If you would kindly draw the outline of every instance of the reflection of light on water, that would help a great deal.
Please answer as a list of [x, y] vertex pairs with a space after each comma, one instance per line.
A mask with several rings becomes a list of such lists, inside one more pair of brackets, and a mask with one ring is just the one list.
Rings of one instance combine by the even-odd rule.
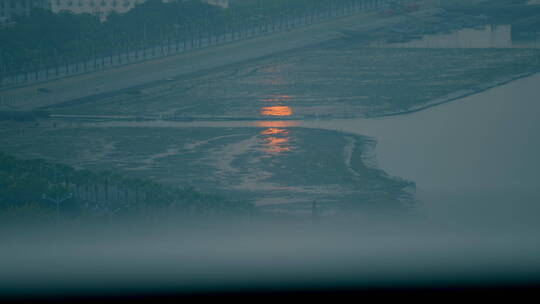
[[274, 128], [270, 128], [261, 132], [262, 135], [267, 135], [284, 134], [288, 134], [288, 131], [285, 129]]
[[252, 123], [253, 126], [265, 128], [281, 128], [294, 127], [299, 125], [299, 121], [259, 121]]
[[266, 138], [266, 140], [269, 144], [274, 146], [279, 145], [286, 144], [290, 141], [289, 140], [287, 137], [283, 138], [273, 137], [268, 137], [270, 138]]
[[[297, 122], [289, 121], [261, 121], [256, 123], [257, 126], [267, 128], [260, 133], [261, 135], [266, 136], [264, 146], [264, 152], [271, 155], [279, 154], [279, 153], [291, 151], [289, 134], [288, 130], [283, 128], [297, 125]], [[276, 95], [263, 98], [259, 100], [272, 105], [262, 107], [260, 113], [263, 116], [278, 117], [286, 117], [294, 115], [293, 108], [285, 104], [285, 102], [290, 101], [292, 97], [287, 95]]]
[[[291, 150], [289, 146], [289, 139], [288, 134], [289, 134], [288, 130], [279, 128], [274, 128], [272, 127], [264, 130], [259, 134], [264, 135], [271, 135], [271, 137], [265, 138], [265, 147], [264, 151], [269, 154], [277, 154], [282, 152], [286, 152]], [[280, 135], [282, 137], [276, 137]]]
[[298, 125], [298, 122], [290, 121], [262, 121], [255, 124], [257, 126], [268, 128], [260, 132], [261, 135], [266, 136], [264, 139], [264, 146], [263, 151], [268, 154], [273, 155], [279, 154], [279, 153], [291, 151], [289, 133], [288, 129], [284, 129], [281, 127], [288, 127]]
[[287, 106], [271, 106], [267, 107], [263, 107], [261, 110], [261, 115], [266, 116], [289, 116], [293, 115], [293, 111], [291, 107]]
[[283, 66], [281, 65], [273, 65], [262, 69], [264, 77], [262, 78], [262, 82], [269, 85], [274, 86], [284, 85], [287, 84], [287, 80], [283, 77], [283, 73], [282, 70]]
[[284, 102], [289, 101], [292, 99], [292, 96], [286, 95], [279, 95], [275, 96], [272, 96], [260, 99], [260, 101], [267, 102], [276, 102], [280, 103]]
[[283, 138], [275, 137], [269, 137], [265, 139], [266, 141], [266, 146], [264, 149], [265, 152], [269, 154], [278, 154], [278, 153], [290, 151], [291, 149], [289, 146], [289, 137], [281, 137]]

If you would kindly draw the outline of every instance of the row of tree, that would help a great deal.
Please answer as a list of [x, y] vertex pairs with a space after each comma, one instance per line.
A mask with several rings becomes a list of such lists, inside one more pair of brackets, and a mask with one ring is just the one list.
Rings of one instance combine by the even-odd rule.
[[386, 0], [262, 0], [244, 1], [244, 5], [238, 5], [225, 9], [196, 0], [186, 0], [167, 2], [159, 0], [150, 0], [123, 14], [111, 13], [103, 23], [99, 16], [88, 14], [76, 14], [66, 11], [56, 14], [46, 10], [35, 9], [29, 18], [21, 18], [12, 26], [0, 29], [0, 72], [6, 73], [31, 70], [40, 67], [73, 61], [87, 60], [98, 56], [161, 44], [165, 41], [176, 40], [192, 40], [197, 37], [229, 33], [264, 24], [280, 22], [284, 19], [302, 15], [326, 12], [356, 5], [367, 5], [384, 2]]
[[32, 160], [21, 160], [14, 157], [0, 152], [0, 213], [12, 211], [16, 209], [33, 209], [38, 213], [44, 211], [57, 212], [61, 215], [74, 217], [88, 214], [108, 216], [134, 214], [148, 215], [163, 210], [192, 216], [225, 215], [242, 216], [250, 214], [253, 210], [254, 206], [250, 202], [229, 200], [219, 196], [202, 193], [191, 187], [182, 188], [169, 186], [146, 179], [128, 178], [108, 171], [96, 172], [85, 170], [79, 170], [67, 165], [52, 163], [40, 159]]

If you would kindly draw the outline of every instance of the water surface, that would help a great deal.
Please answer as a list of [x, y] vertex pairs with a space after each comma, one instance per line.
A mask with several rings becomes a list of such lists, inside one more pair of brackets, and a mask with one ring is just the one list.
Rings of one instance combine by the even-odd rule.
[[361, 119], [304, 123], [308, 126], [328, 128], [370, 136], [377, 140], [376, 152], [379, 167], [390, 174], [414, 181], [417, 187], [417, 197], [424, 202], [424, 207], [433, 210], [458, 210], [466, 217], [468, 209], [473, 214], [480, 212], [489, 213], [496, 209], [513, 210], [512, 214], [537, 214], [540, 195], [539, 186], [540, 156], [540, 120], [540, 106], [537, 87], [540, 82], [540, 74], [432, 108], [411, 114], [374, 119]]

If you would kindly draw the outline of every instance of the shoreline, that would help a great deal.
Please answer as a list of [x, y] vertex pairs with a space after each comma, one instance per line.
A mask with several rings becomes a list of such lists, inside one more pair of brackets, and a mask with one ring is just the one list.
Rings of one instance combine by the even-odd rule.
[[172, 126], [185, 124], [185, 127], [197, 127], [196, 124], [201, 124], [199, 127], [208, 127], [239, 126], [236, 124], [245, 124], [245, 127], [257, 127], [254, 122], [266, 121], [270, 123], [277, 121], [291, 123], [290, 127], [311, 128], [313, 127], [302, 126], [301, 122], [327, 121], [338, 120], [373, 119], [392, 117], [410, 114], [422, 111], [430, 108], [449, 103], [493, 89], [510, 83], [518, 80], [528, 78], [540, 73], [540, 71], [535, 71], [507, 77], [502, 77], [496, 80], [468, 90], [459, 90], [447, 95], [433, 99], [421, 105], [414, 106], [409, 109], [397, 112], [393, 112], [377, 115], [372, 115], [366, 114], [355, 117], [307, 118], [303, 117], [292, 118], [270, 119], [266, 118], [244, 117], [232, 118], [220, 117], [213, 119], [200, 119], [196, 117], [185, 117], [157, 118], [149, 116], [97, 115], [86, 115], [52, 114], [46, 118], [53, 120], [80, 121], [83, 120], [90, 122], [103, 123], [117, 123], [126, 122], [130, 124], [134, 123], [138, 123], [142, 126], [147, 123], [146, 127], [158, 126], [155, 124]]
[[[115, 94], [127, 89], [164, 81], [169, 78], [185, 77], [194, 74], [269, 56], [326, 42], [343, 36], [342, 30], [370, 31], [386, 27], [407, 20], [410, 15], [402, 15], [389, 18], [382, 18], [372, 13], [354, 15], [273, 34], [267, 35], [202, 49], [196, 51], [115, 68], [37, 84], [2, 91], [2, 101], [7, 101], [14, 110], [33, 110], [85, 98], [91, 98], [105, 94]], [[417, 17], [424, 17], [432, 15], [439, 11], [438, 9], [427, 9], [411, 14]]]
[[404, 111], [379, 115], [375, 116], [358, 117], [358, 118], [373, 119], [381, 118], [404, 115], [410, 114], [422, 111], [430, 108], [449, 103], [471, 96], [482, 93], [487, 91], [510, 83], [518, 80], [528, 78], [540, 73], [540, 71], [535, 71], [516, 75], [516, 76], [507, 77], [503, 77], [496, 80], [492, 82], [485, 84], [473, 89], [465, 90], [460, 90], [442, 97], [436, 98], [422, 105], [420, 105]]

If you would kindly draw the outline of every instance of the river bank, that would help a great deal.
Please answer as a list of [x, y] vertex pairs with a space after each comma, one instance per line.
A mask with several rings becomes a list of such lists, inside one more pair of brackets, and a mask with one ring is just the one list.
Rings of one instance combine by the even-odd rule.
[[[73, 100], [95, 96], [103, 96], [126, 89], [200, 72], [255, 59], [286, 51], [309, 46], [342, 37], [341, 29], [348, 28], [360, 31], [371, 30], [402, 22], [407, 19], [406, 15], [383, 19], [375, 14], [359, 14], [274, 34], [212, 47], [174, 56], [127, 66], [123, 66], [112, 70], [101, 71], [22, 88], [2, 91], [2, 97], [3, 103], [9, 103], [13, 109], [28, 110], [67, 102]], [[434, 14], [438, 10], [426, 10], [414, 14], [419, 18]]]
[[457, 49], [391, 48], [367, 47], [363, 44], [344, 40], [317, 47], [288, 52], [286, 56], [278, 55], [152, 86], [141, 88], [137, 91], [75, 101], [45, 108], [53, 114], [71, 118], [98, 117], [128, 117], [155, 120], [186, 121], [234, 121], [335, 119], [361, 117], [376, 117], [410, 112], [460, 98], [540, 71], [540, 49]]
[[[490, 230], [497, 226], [501, 229], [537, 229], [538, 201], [540, 197], [537, 174], [540, 169], [537, 157], [540, 152], [540, 143], [535, 136], [540, 129], [537, 118], [540, 112], [536, 96], [536, 88], [540, 78], [540, 73], [449, 103], [414, 113], [403, 115], [377, 118], [324, 121], [305, 123], [306, 127], [321, 128], [364, 135], [376, 139], [376, 151], [378, 167], [391, 175], [414, 181], [416, 185], [416, 196], [424, 213], [431, 221], [470, 228]], [[481, 222], [485, 227], [476, 226]]]
[[[385, 206], [408, 211], [416, 209], [415, 178], [377, 165], [378, 149], [375, 145], [379, 137], [363, 131], [364, 122], [355, 129], [346, 129], [341, 122], [367, 118], [392, 119], [397, 114], [422, 113], [437, 105], [492, 89], [540, 70], [539, 50], [532, 48], [406, 48], [373, 46], [343, 35], [338, 39], [262, 58], [149, 84], [45, 107], [51, 114], [51, 119], [32, 122], [3, 122], [1, 130], [3, 149], [26, 158], [42, 157], [83, 168], [96, 169], [108, 168], [130, 175], [144, 177], [176, 185], [191, 184], [207, 192], [214, 192], [230, 197], [252, 200], [268, 209], [287, 212], [308, 212], [315, 200], [320, 207], [338, 206], [344, 215], [351, 207]], [[508, 33], [484, 28], [485, 34]], [[460, 113], [449, 115], [459, 117]]]

